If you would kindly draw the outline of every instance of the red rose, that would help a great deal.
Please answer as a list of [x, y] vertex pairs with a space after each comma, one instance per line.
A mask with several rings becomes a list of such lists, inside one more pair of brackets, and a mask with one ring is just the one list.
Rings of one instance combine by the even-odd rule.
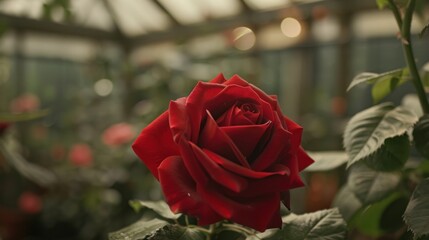
[[207, 225], [225, 219], [262, 231], [268, 228], [281, 227], [280, 200], [289, 205], [289, 190], [303, 185], [298, 173], [313, 162], [300, 147], [302, 128], [282, 114], [275, 96], [268, 95], [236, 75], [226, 81], [221, 74], [209, 83], [199, 82], [188, 97], [181, 98], [170, 102], [169, 109], [144, 129], [133, 145], [133, 149], [159, 181], [168, 204], [173, 212], [181, 212], [197, 217], [199, 225]]

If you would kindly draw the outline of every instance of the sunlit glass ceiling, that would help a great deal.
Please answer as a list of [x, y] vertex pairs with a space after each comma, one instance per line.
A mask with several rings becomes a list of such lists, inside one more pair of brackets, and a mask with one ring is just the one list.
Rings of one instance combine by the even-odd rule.
[[[156, 31], [161, 31], [173, 28], [176, 25], [185, 25], [198, 23], [210, 20], [234, 16], [244, 12], [246, 8], [256, 11], [262, 11], [285, 7], [289, 5], [292, 0], [69, 0], [69, 6], [54, 6], [49, 12], [51, 20], [59, 22], [66, 20], [80, 26], [96, 28], [108, 31], [114, 31], [118, 30], [127, 36], [136, 36]], [[46, 16], [46, 5], [52, 4], [55, 0], [0, 0], [0, 12], [4, 14], [37, 19]], [[72, 14], [72, 18], [66, 19], [69, 9]], [[66, 1], [56, 1], [59, 2], [68, 2]]]

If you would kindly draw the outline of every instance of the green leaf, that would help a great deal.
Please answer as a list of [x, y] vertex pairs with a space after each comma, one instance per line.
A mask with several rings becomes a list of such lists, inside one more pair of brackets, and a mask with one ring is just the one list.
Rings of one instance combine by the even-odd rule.
[[322, 152], [307, 152], [310, 156], [310, 157], [316, 161], [304, 170], [308, 172], [317, 171], [328, 171], [337, 168], [342, 165], [346, 163], [348, 161], [348, 157], [346, 153], [342, 151], [326, 151]]
[[[380, 236], [386, 233], [387, 231], [384, 227], [384, 221], [383, 217], [390, 207], [395, 206], [395, 201], [396, 201], [404, 196], [399, 193], [394, 193], [389, 196], [379, 201], [369, 205], [363, 208], [356, 214], [348, 226], [355, 228], [360, 232], [364, 234], [375, 238]], [[401, 216], [400, 218], [401, 212], [398, 219], [390, 219], [389, 224], [392, 220], [394, 222], [401, 221]]]
[[143, 219], [136, 222], [131, 225], [109, 234], [109, 240], [140, 240], [151, 234], [157, 230], [169, 224], [165, 221], [158, 219], [153, 219], [148, 221]]
[[365, 72], [358, 75], [353, 79], [347, 90], [348, 91], [357, 85], [362, 83], [366, 83], [373, 84], [372, 91], [373, 102], [377, 103], [391, 92], [398, 86], [404, 83], [410, 79], [408, 68], [399, 69], [380, 74]]
[[409, 197], [407, 196], [400, 196], [392, 201], [384, 210], [381, 216], [380, 221], [380, 228], [383, 230], [392, 232], [396, 230], [401, 228], [404, 224], [403, 219], [403, 215], [409, 201]]
[[173, 240], [171, 239], [178, 240], [205, 240], [207, 235], [197, 229], [188, 227], [184, 227], [176, 224], [174, 225], [167, 225], [155, 231], [155, 232], [148, 236], [143, 239], [148, 240]]
[[402, 168], [409, 157], [410, 151], [410, 142], [407, 134], [403, 135], [386, 139], [385, 144], [380, 147], [375, 153], [369, 156], [365, 160], [367, 165], [376, 170], [381, 171], [389, 171], [398, 170]]
[[386, 139], [402, 135], [418, 120], [418, 117], [412, 112], [401, 107], [395, 107], [391, 104], [385, 103], [374, 106], [355, 115], [348, 123], [345, 130], [343, 139], [345, 148], [349, 158], [348, 166], [349, 166], [367, 157], [381, 147]]
[[377, 4], [377, 6], [380, 8], [378, 9], [383, 9], [384, 7], [388, 5], [388, 0], [376, 0]]
[[413, 137], [414, 143], [417, 149], [421, 155], [427, 159], [429, 159], [429, 114], [426, 114], [422, 116], [414, 127], [413, 132]]
[[363, 164], [357, 164], [352, 167], [349, 174], [349, 178], [347, 183], [350, 189], [360, 201], [364, 206], [380, 200], [382, 199], [394, 191], [395, 191], [400, 181], [400, 175], [395, 173], [382, 172], [378, 172], [371, 169]]
[[421, 182], [417, 185], [409, 202], [404, 214], [404, 219], [406, 223], [413, 232], [416, 237], [419, 237], [425, 235], [429, 235], [429, 178], [426, 178]]
[[8, 123], [15, 122], [28, 121], [33, 120], [46, 116], [49, 112], [49, 110], [39, 110], [41, 111], [37, 111], [25, 113], [0, 113], [0, 122], [10, 122]]
[[332, 206], [338, 208], [341, 214], [346, 221], [350, 221], [353, 217], [359, 210], [362, 206], [362, 204], [360, 201], [350, 189], [346, 183], [340, 190], [337, 194], [334, 200]]
[[337, 209], [329, 209], [301, 215], [290, 214], [283, 218], [283, 228], [270, 236], [262, 239], [274, 240], [283, 239], [291, 239], [310, 240], [314, 239], [321, 240], [341, 240], [346, 239], [346, 234], [347, 228], [346, 223]]
[[137, 212], [138, 212], [142, 209], [146, 208], [150, 209], [161, 216], [167, 219], [171, 219], [173, 220], [177, 219], [182, 215], [180, 214], [174, 214], [170, 209], [168, 205], [163, 201], [146, 201], [136, 200], [132, 200], [130, 201], [129, 202], [130, 206]]

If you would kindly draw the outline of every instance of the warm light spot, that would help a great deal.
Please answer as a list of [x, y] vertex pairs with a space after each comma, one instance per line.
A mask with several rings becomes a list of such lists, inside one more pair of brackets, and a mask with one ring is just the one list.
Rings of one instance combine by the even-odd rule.
[[256, 39], [256, 37], [254, 33], [250, 28], [246, 27], [239, 27], [233, 30], [233, 32], [234, 45], [237, 49], [242, 50], [247, 50], [251, 48], [255, 45]]
[[285, 18], [281, 23], [281, 29], [284, 35], [291, 38], [294, 38], [299, 36], [302, 30], [301, 24], [300, 23], [297, 19], [288, 17], [289, 18]]
[[94, 85], [94, 91], [100, 96], [105, 96], [110, 95], [113, 89], [113, 84], [111, 80], [105, 79], [99, 79]]

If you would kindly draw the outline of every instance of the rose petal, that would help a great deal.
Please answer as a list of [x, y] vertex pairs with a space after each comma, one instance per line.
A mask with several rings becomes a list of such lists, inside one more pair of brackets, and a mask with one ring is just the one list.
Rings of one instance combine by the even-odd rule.
[[192, 126], [189, 118], [187, 112], [185, 104], [186, 102], [186, 98], [180, 98], [170, 102], [169, 109], [169, 125], [172, 133], [173, 139], [177, 144], [181, 138], [190, 139], [194, 130], [191, 128]]
[[297, 155], [299, 160], [298, 165], [300, 166], [298, 167], [299, 171], [305, 170], [304, 169], [313, 163], [314, 163], [314, 160], [306, 154], [302, 147], [299, 147]]
[[284, 117], [287, 127], [287, 130], [292, 133], [291, 138], [291, 149], [295, 154], [298, 149], [301, 143], [301, 138], [303, 130], [303, 128], [299, 125], [293, 121], [286, 117]]
[[250, 125], [258, 123], [256, 122], [255, 122], [250, 119], [242, 113], [240, 109], [235, 105], [233, 105], [233, 106], [218, 118], [216, 120], [219, 126], [243, 125]]
[[284, 205], [285, 206], [289, 209], [290, 209], [290, 191], [283, 191], [285, 192], [281, 192], [281, 196], [282, 202]]
[[223, 186], [234, 192], [241, 192], [247, 187], [247, 183], [246, 179], [227, 171], [219, 166], [218, 164], [213, 161], [196, 145], [191, 143], [192, 148], [196, 157], [214, 181]]
[[210, 82], [211, 83], [215, 83], [222, 84], [227, 80], [223, 77], [225, 76], [221, 73], [219, 74], [215, 77], [215, 78], [208, 82]]
[[239, 192], [228, 191], [227, 189], [222, 190], [224, 195], [236, 198], [236, 197], [243, 198], [252, 198], [278, 192], [286, 191], [290, 189], [291, 184], [290, 183], [290, 179], [288, 175], [275, 175], [264, 178], [256, 179], [248, 179], [246, 187]]
[[206, 187], [202, 188], [198, 187], [197, 190], [201, 195], [201, 196], [212, 208], [215, 211], [224, 218], [235, 222], [252, 228], [262, 232], [268, 228], [281, 227], [281, 221], [275, 220], [272, 218], [280, 218], [279, 212], [280, 204], [279, 206], [280, 198], [279, 193], [275, 193], [256, 198], [249, 198], [233, 200], [219, 193], [216, 188]]
[[219, 127], [209, 112], [207, 112], [207, 117], [206, 122], [201, 134], [198, 145], [204, 148], [210, 149], [210, 150], [220, 154], [225, 157], [231, 160], [231, 161], [235, 161], [245, 167], [250, 167], [248, 163], [245, 158], [234, 143]]
[[168, 112], [165, 112], [161, 115], [145, 128], [138, 137], [133, 144], [132, 147], [137, 156], [142, 160], [156, 178], [158, 178], [158, 172], [157, 168], [166, 157], [174, 155], [179, 155], [179, 151], [177, 145], [174, 143], [171, 131], [169, 125]]
[[212, 209], [206, 202], [202, 200], [200, 196], [196, 191], [196, 184], [187, 171], [180, 156], [172, 156], [165, 159], [159, 167], [159, 180], [167, 202], [174, 213], [182, 212], [199, 218], [199, 222], [203, 225], [210, 224], [221, 220], [223, 218], [212, 210]]
[[290, 147], [290, 143], [291, 133], [287, 131], [281, 127], [279, 122], [274, 123], [278, 126], [273, 126], [272, 135], [265, 147], [260, 154], [256, 159], [251, 165], [252, 169], [256, 171], [262, 171], [272, 165], [280, 159], [278, 158], [283, 158], [283, 159], [287, 158], [287, 151]]
[[269, 103], [272, 107], [272, 109], [276, 109], [276, 107], [278, 104], [277, 99], [273, 98], [269, 95], [268, 95], [263, 91], [257, 87], [252, 84], [249, 83], [243, 79], [238, 75], [234, 75], [228, 80], [223, 84], [228, 85], [233, 85], [246, 86], [250, 86], [258, 95], [261, 98], [265, 101]]
[[256, 147], [260, 141], [263, 136], [271, 126], [271, 121], [264, 124], [256, 125], [250, 125], [232, 126], [220, 127], [220, 129], [228, 135], [232, 140], [238, 148], [243, 155], [248, 158], [255, 150]]
[[207, 174], [202, 167], [198, 159], [196, 158], [191, 146], [192, 142], [186, 140], [182, 138], [179, 143], [180, 156], [181, 154], [183, 161], [183, 162], [187, 170], [194, 180], [195, 181], [199, 184], [204, 185], [209, 181]]
[[207, 149], [203, 149], [204, 153], [206, 153], [209, 157], [211, 159], [226, 169], [241, 176], [242, 176], [255, 179], [265, 178], [269, 176], [278, 175], [288, 175], [290, 171], [289, 170], [288, 168], [278, 169], [276, 171], [272, 172], [264, 171], [266, 172], [260, 172], [252, 170], [253, 169], [246, 168], [228, 160], [217, 154]]
[[270, 121], [274, 121], [273, 110], [270, 105], [258, 96], [253, 90], [251, 86], [244, 87], [237, 85], [229, 85], [222, 91], [210, 100], [207, 104], [207, 108], [215, 119], [220, 118], [227, 110], [233, 106], [239, 101], [244, 103], [248, 102], [249, 103], [260, 105], [260, 113], [265, 121], [272, 120]]
[[289, 185], [290, 189], [299, 187], [304, 186], [304, 184], [299, 174], [299, 160], [297, 156], [295, 155], [290, 155], [287, 159], [286, 163], [284, 164], [289, 167], [290, 171]]
[[203, 82], [199, 82], [186, 99], [186, 106], [190, 127], [193, 131], [191, 137], [192, 142], [196, 142], [198, 141], [200, 125], [203, 121], [203, 118], [206, 114], [206, 112], [208, 101], [212, 99], [217, 95], [223, 90], [224, 90], [225, 86], [220, 84], [207, 83]]

